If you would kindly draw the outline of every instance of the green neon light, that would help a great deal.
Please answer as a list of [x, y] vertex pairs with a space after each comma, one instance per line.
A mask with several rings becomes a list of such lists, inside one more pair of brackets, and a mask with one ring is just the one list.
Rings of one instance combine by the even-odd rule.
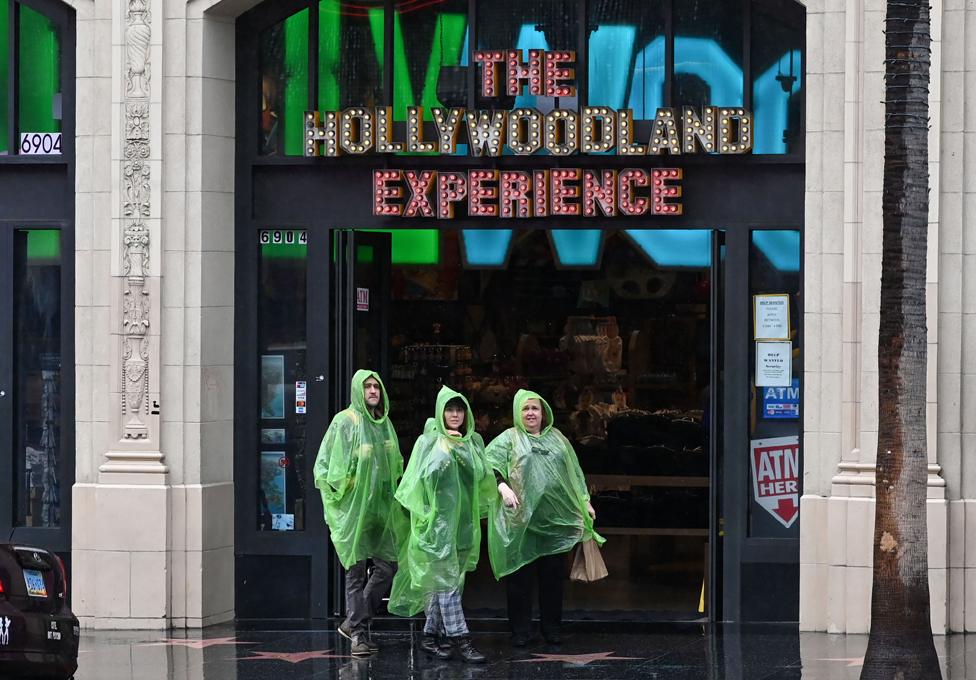
[[9, 84], [8, 44], [9, 0], [0, 0], [0, 153], [8, 153], [7, 142], [9, 131], [8, 124], [8, 113], [6, 102]]
[[391, 260], [393, 265], [436, 265], [440, 263], [439, 250], [439, 231], [435, 229], [388, 229], [384, 230], [361, 230], [365, 231], [385, 233], [391, 234]]
[[19, 114], [19, 127], [21, 132], [60, 132], [61, 121], [54, 118], [54, 95], [60, 91], [60, 46], [58, 36], [52, 23], [43, 15], [24, 5], [20, 5], [20, 32], [19, 57], [20, 61]]
[[459, 66], [466, 25], [466, 17], [461, 14], [441, 14], [438, 18], [435, 28], [423, 89], [421, 103], [425, 108], [425, 117], [429, 117], [430, 108], [444, 106], [437, 98], [437, 87], [441, 66]]
[[341, 10], [339, 0], [322, 0], [319, 4], [319, 81], [318, 104], [319, 110], [328, 111], [338, 110], [340, 106], [340, 86], [336, 75], [339, 69], [341, 42]]
[[261, 259], [305, 259], [307, 255], [307, 245], [303, 244], [261, 244]]
[[303, 126], [304, 114], [308, 107], [309, 96], [308, 63], [309, 9], [305, 9], [283, 21], [285, 83], [283, 120], [278, 123], [284, 126], [285, 155], [303, 156], [304, 133]]
[[27, 233], [27, 260], [30, 265], [39, 261], [44, 261], [59, 260], [61, 255], [60, 240], [60, 232], [57, 230], [29, 230]]

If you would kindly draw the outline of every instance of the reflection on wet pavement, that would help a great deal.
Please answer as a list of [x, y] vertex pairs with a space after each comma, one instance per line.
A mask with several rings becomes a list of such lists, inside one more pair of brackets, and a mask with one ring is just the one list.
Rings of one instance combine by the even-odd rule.
[[[401, 629], [373, 633], [382, 647], [380, 653], [361, 659], [350, 656], [348, 642], [319, 620], [289, 629], [276, 624], [239, 623], [186, 632], [86, 631], [83, 635], [77, 680], [291, 680], [311, 678], [357, 680], [392, 678], [409, 680], [548, 679], [625, 680], [633, 679], [854, 680], [859, 677], [867, 636], [799, 633], [795, 625], [659, 625], [610, 629], [592, 624], [568, 625], [563, 644], [555, 648], [539, 641], [524, 648], [512, 648], [505, 633], [474, 633], [475, 644], [489, 657], [489, 663], [473, 667], [458, 661], [429, 660], [418, 647], [419, 633]], [[935, 637], [946, 680], [976, 677], [976, 636], [953, 635]], [[967, 674], [970, 658], [974, 672]]]

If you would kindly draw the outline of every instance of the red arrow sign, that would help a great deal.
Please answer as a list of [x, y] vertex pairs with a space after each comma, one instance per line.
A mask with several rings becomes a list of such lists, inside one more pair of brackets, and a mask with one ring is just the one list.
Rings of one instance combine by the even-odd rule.
[[788, 524], [791, 522], [798, 512], [797, 506], [792, 498], [781, 498], [773, 512], [780, 516], [784, 522]]

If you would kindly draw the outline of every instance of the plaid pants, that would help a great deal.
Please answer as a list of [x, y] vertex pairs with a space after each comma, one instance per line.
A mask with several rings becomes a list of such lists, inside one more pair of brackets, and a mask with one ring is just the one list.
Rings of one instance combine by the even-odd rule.
[[460, 592], [456, 590], [448, 592], [438, 592], [432, 593], [425, 608], [426, 620], [424, 632], [431, 635], [445, 635], [449, 637], [465, 636], [469, 634], [462, 607]]

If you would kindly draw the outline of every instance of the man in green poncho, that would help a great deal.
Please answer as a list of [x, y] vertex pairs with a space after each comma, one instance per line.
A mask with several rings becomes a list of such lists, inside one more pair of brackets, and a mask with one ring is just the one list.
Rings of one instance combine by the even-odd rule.
[[566, 554], [578, 543], [592, 538], [601, 544], [606, 541], [593, 530], [594, 513], [584, 477], [571, 444], [553, 424], [553, 414], [547, 402], [534, 392], [519, 389], [513, 404], [513, 421], [516, 425], [494, 439], [486, 450], [486, 463], [494, 470], [499, 492], [492, 497], [488, 532], [489, 556], [496, 579], [505, 577], [513, 646], [525, 646], [529, 640], [534, 582], [538, 580], [541, 630], [549, 644], [559, 644], [562, 609], [562, 590], [566, 567]]
[[[480, 552], [481, 534], [480, 520], [492, 485], [483, 461], [484, 445], [481, 436], [474, 431], [474, 418], [467, 399], [444, 386], [437, 396], [434, 418], [428, 420], [424, 433], [417, 441], [395, 497], [410, 512], [410, 535], [401, 552], [400, 568], [394, 580], [389, 605], [390, 612], [404, 616], [412, 616], [425, 609], [427, 617], [421, 649], [435, 658], [450, 659], [455, 649], [465, 662], [482, 663], [487, 659], [472, 645], [461, 604], [465, 573], [476, 568]], [[443, 637], [450, 641], [450, 646], [440, 644]]]
[[[375, 372], [359, 369], [352, 378], [350, 406], [335, 416], [322, 441], [314, 468], [315, 485], [321, 492], [325, 518], [338, 557], [346, 572], [346, 619], [338, 626], [338, 633], [351, 640], [352, 655], [363, 656], [378, 651], [378, 647], [369, 637], [369, 623], [389, 588], [395, 571], [398, 549], [409, 530], [406, 515], [394, 498], [394, 491], [403, 472], [403, 461], [395, 431], [388, 418], [389, 402], [383, 383]], [[373, 570], [367, 575], [367, 560], [372, 560]]]

